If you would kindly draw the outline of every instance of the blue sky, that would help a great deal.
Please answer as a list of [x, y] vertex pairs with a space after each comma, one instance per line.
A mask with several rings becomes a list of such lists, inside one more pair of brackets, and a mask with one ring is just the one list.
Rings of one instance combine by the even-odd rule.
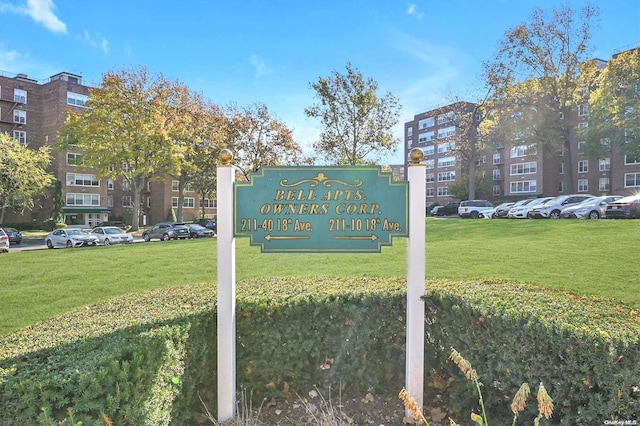
[[[402, 137], [402, 124], [421, 112], [450, 102], [454, 95], [474, 102], [481, 87], [481, 63], [491, 58], [504, 34], [509, 28], [528, 21], [535, 6], [547, 9], [568, 5], [577, 9], [587, 2], [576, 0], [411, 0], [84, 0], [0, 0], [0, 71], [7, 75], [21, 72], [41, 81], [63, 70], [82, 75], [85, 84], [98, 85], [104, 72], [145, 66], [151, 71], [182, 82], [221, 106], [233, 102], [241, 106], [257, 101], [265, 103], [273, 114], [286, 123], [302, 146], [309, 147], [319, 133], [319, 122], [304, 117], [304, 108], [314, 103], [314, 94], [308, 84], [335, 71], [344, 72], [348, 61], [366, 77], [371, 77], [379, 83], [381, 93], [389, 91], [398, 97], [403, 108], [395, 132], [397, 137]], [[640, 44], [640, 0], [603, 0], [591, 2], [601, 10], [598, 26], [593, 28], [593, 57], [609, 59], [614, 52]], [[400, 149], [387, 162], [402, 163], [403, 155]]]

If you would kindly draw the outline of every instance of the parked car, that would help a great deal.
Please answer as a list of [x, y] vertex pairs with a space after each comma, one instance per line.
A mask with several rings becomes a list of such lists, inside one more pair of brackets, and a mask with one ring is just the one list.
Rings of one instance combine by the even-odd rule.
[[179, 239], [186, 239], [190, 237], [190, 231], [188, 226], [183, 223], [165, 222], [161, 222], [149, 229], [144, 231], [142, 234], [144, 241], [148, 242], [152, 239], [157, 239], [165, 241], [172, 239], [176, 240]]
[[198, 219], [198, 220], [194, 222], [202, 226], [210, 229], [214, 231], [214, 233], [217, 233], [217, 223], [216, 219]]
[[493, 204], [489, 201], [485, 200], [467, 200], [461, 202], [458, 211], [458, 215], [462, 218], [476, 218], [480, 217], [480, 213], [488, 211], [494, 208]]
[[127, 233], [122, 229], [116, 226], [100, 226], [92, 229], [90, 234], [96, 236], [101, 244], [106, 245], [125, 243], [133, 243], [133, 236]]
[[10, 247], [9, 238], [5, 231], [1, 228], [0, 229], [0, 253], [4, 252], [5, 253], [9, 251], [9, 245]]
[[507, 218], [507, 216], [509, 211], [515, 203], [513, 202], [508, 202], [504, 203], [497, 205], [493, 214], [493, 218]]
[[14, 228], [4, 228], [5, 233], [8, 235], [9, 239], [9, 243], [19, 244], [22, 240], [22, 235], [20, 231]]
[[190, 238], [212, 237], [216, 234], [215, 233], [212, 229], [205, 227], [196, 223], [192, 224], [186, 224], [189, 228], [190, 232]]
[[555, 197], [546, 197], [544, 198], [533, 198], [522, 200], [516, 203], [512, 207], [509, 211], [507, 217], [511, 219], [525, 219], [530, 217], [529, 214], [532, 209], [537, 206], [541, 206], [548, 201]]
[[449, 203], [443, 206], [439, 206], [435, 207], [432, 211], [432, 215], [435, 216], [445, 216], [454, 215], [458, 214], [458, 209], [460, 205], [460, 203], [456, 202], [449, 202]]
[[556, 219], [560, 218], [560, 214], [563, 209], [577, 204], [595, 196], [589, 194], [573, 194], [571, 195], [560, 196], [548, 201], [542, 205], [535, 207], [530, 211], [529, 216], [531, 218], [547, 218]]
[[96, 236], [88, 234], [79, 228], [59, 228], [54, 230], [45, 236], [45, 243], [48, 248], [52, 249], [55, 247], [63, 247], [72, 248], [84, 246], [96, 246], [99, 240]]
[[621, 196], [601, 196], [589, 199], [570, 207], [565, 208], [561, 212], [561, 218], [595, 219], [605, 218], [607, 204], [623, 197]]
[[117, 227], [123, 230], [124, 231], [129, 230], [130, 226], [121, 221], [103, 221], [105, 222], [101, 222], [93, 228], [110, 226], [113, 227]]
[[622, 198], [607, 204], [606, 211], [606, 218], [640, 218], [640, 194], [636, 194], [634, 195]]

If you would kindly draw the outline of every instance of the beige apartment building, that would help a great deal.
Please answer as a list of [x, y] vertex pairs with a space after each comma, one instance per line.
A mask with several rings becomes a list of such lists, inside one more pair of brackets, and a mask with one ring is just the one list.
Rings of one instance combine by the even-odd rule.
[[[64, 72], [51, 77], [42, 83], [23, 74], [0, 73], [0, 131], [10, 134], [22, 144], [35, 150], [46, 145], [53, 147], [57, 140], [57, 133], [70, 109], [80, 112], [85, 109], [91, 87], [84, 85], [80, 75]], [[62, 152], [52, 148], [52, 160], [49, 172], [61, 182], [65, 221], [69, 225], [91, 227], [106, 220], [119, 220], [132, 224], [132, 194], [127, 182], [98, 177], [92, 170], [82, 166], [82, 152], [72, 149]], [[177, 181], [167, 180], [148, 182], [142, 196], [140, 224], [151, 224], [169, 219], [172, 210], [177, 211], [178, 203]], [[33, 210], [22, 213], [19, 206], [5, 211], [4, 222], [14, 224], [41, 223], [51, 217], [53, 190], [50, 195], [42, 198]], [[216, 200], [199, 200], [196, 192], [187, 187], [183, 206], [183, 219], [188, 222], [202, 216], [216, 217]]]

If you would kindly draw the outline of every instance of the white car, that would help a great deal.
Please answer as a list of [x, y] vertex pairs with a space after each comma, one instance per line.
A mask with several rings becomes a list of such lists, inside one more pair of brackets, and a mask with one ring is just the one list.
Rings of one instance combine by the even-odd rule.
[[90, 235], [97, 237], [100, 243], [104, 245], [118, 244], [123, 243], [133, 243], [133, 236], [127, 233], [119, 227], [113, 226], [99, 226], [91, 229]]
[[55, 247], [65, 247], [69, 248], [85, 246], [96, 246], [99, 241], [97, 237], [93, 235], [90, 235], [79, 228], [59, 228], [46, 235], [45, 239], [45, 243], [48, 248], [51, 249]]
[[461, 202], [458, 211], [458, 215], [462, 218], [479, 218], [482, 213], [490, 213], [496, 210], [495, 209], [494, 205], [490, 202], [486, 200], [467, 200]]
[[547, 218], [556, 219], [560, 218], [560, 214], [563, 209], [577, 204], [594, 197], [592, 194], [573, 194], [571, 195], [560, 196], [548, 201], [539, 207], [535, 207], [530, 211], [529, 216], [532, 218]]
[[9, 251], [10, 241], [9, 243], [9, 238], [5, 231], [1, 228], [0, 229], [0, 253], [5, 252], [5, 253]]
[[539, 198], [522, 200], [514, 205], [509, 211], [507, 217], [513, 219], [525, 219], [530, 217], [529, 212], [534, 208], [542, 205], [555, 197], [545, 197], [543, 198]]

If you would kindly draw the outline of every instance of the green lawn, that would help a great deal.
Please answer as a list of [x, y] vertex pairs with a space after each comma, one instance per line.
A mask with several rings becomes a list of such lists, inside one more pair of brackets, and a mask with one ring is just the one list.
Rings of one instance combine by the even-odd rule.
[[[497, 277], [585, 294], [599, 295], [640, 307], [640, 270], [635, 262], [638, 256], [640, 224], [638, 220], [594, 221], [559, 220], [446, 220], [428, 218], [427, 222], [426, 277], [449, 278]], [[216, 239], [144, 243], [122, 246], [16, 252], [0, 255], [0, 262], [4, 275], [0, 289], [0, 335], [51, 317], [123, 294], [162, 287], [204, 283], [216, 284]], [[236, 272], [238, 281], [261, 276], [405, 276], [407, 267], [407, 240], [399, 239], [379, 254], [262, 254], [244, 238], [236, 241]]]

